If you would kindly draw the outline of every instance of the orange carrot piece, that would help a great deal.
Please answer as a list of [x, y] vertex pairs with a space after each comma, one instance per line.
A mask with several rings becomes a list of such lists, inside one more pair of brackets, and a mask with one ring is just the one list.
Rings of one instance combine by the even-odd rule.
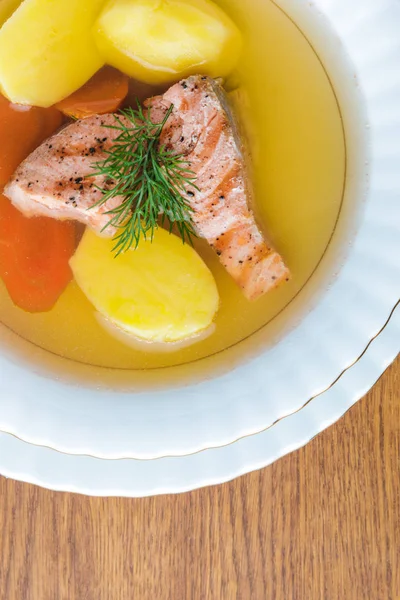
[[28, 312], [43, 312], [51, 310], [61, 294], [72, 279], [72, 273], [69, 266], [69, 260], [76, 249], [76, 231], [75, 224], [71, 222], [59, 222], [55, 220], [46, 218], [35, 218], [29, 219], [23, 216], [4, 196], [0, 196], [0, 274], [14, 303], [19, 307]]
[[[45, 312], [52, 308], [72, 278], [69, 261], [75, 250], [76, 244], [76, 227], [74, 223], [61, 222], [48, 218], [27, 218], [14, 207], [6, 197], [0, 195], [0, 276], [3, 280], [14, 303], [27, 312]], [[31, 151], [59, 127], [63, 120], [62, 114], [54, 108], [44, 109], [30, 107], [14, 106], [0, 95], [0, 192], [19, 164]]]
[[57, 104], [56, 107], [68, 116], [75, 118], [83, 118], [88, 117], [94, 114], [104, 114], [114, 112], [119, 108], [128, 94], [129, 82], [129, 78], [119, 71], [109, 66], [105, 66], [96, 73], [84, 86], [67, 98]]

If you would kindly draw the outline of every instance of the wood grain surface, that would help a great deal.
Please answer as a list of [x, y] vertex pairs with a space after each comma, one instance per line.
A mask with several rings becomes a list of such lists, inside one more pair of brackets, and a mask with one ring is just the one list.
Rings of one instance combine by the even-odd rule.
[[138, 500], [114, 499], [95, 499], [51, 492], [0, 478], [0, 600], [400, 600], [400, 363], [399, 359], [365, 399], [357, 404], [341, 421], [302, 449], [260, 472], [249, 475], [229, 484], [184, 495]]

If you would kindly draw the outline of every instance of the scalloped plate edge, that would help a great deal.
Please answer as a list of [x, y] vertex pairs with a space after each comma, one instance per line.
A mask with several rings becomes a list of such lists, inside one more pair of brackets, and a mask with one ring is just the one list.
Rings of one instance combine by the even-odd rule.
[[9, 434], [0, 433], [0, 472], [7, 477], [59, 491], [66, 491], [98, 496], [140, 497], [171, 493], [179, 493], [226, 482], [245, 474], [265, 467], [289, 453], [302, 447], [338, 420], [359, 400], [368, 392], [397, 356], [400, 350], [400, 304], [398, 304], [386, 326], [378, 337], [373, 340], [361, 358], [328, 391], [313, 399], [300, 411], [284, 419], [265, 431], [224, 447], [203, 451], [191, 456], [142, 461], [133, 459], [103, 460], [89, 457], [63, 454], [47, 448], [30, 445]]

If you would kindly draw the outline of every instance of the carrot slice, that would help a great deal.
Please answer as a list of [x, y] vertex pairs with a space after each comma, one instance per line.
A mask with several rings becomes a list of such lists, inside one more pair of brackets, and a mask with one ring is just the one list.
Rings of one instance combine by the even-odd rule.
[[75, 118], [84, 118], [96, 114], [104, 114], [116, 111], [121, 105], [128, 93], [129, 85], [129, 78], [119, 71], [109, 66], [105, 66], [96, 73], [84, 86], [67, 98], [57, 104], [56, 107], [68, 116]]
[[[76, 227], [74, 223], [61, 222], [48, 218], [27, 218], [14, 207], [6, 197], [0, 195], [0, 274], [14, 303], [19, 307], [29, 312], [43, 312], [51, 309], [72, 278], [69, 261], [75, 250], [76, 244]], [[46, 109], [15, 106], [0, 96], [0, 192], [19, 164], [31, 151], [60, 126], [63, 120], [62, 114], [54, 108]]]
[[29, 312], [43, 312], [51, 310], [61, 294], [73, 277], [68, 263], [76, 248], [76, 232], [75, 225], [70, 222], [59, 222], [55, 220], [46, 218], [25, 218], [3, 195], [0, 200], [0, 274], [15, 305]]

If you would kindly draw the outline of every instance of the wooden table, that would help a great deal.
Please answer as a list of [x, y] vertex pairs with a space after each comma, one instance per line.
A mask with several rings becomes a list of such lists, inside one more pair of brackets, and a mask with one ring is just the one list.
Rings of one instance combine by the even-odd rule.
[[0, 600], [400, 600], [400, 363], [399, 359], [369, 395], [349, 412], [337, 425], [325, 432], [306, 447], [261, 472], [249, 475], [229, 484], [180, 496], [138, 500], [112, 499], [91, 499], [74, 495], [54, 493], [11, 481], [0, 479]]

